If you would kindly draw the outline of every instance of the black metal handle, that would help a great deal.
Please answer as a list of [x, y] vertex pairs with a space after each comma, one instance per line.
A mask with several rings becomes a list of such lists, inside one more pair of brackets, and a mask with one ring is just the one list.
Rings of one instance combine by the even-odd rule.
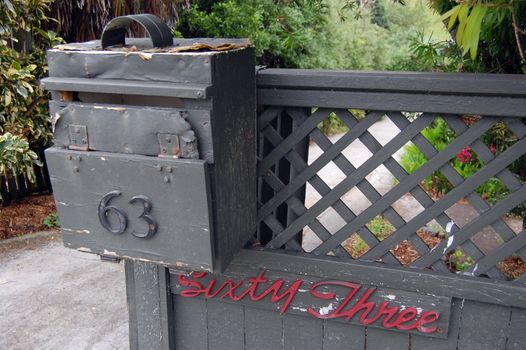
[[151, 14], [137, 14], [117, 17], [113, 19], [107, 24], [103, 30], [101, 38], [101, 44], [103, 49], [115, 45], [125, 45], [125, 37], [128, 29], [132, 22], [137, 22], [144, 28], [149, 35], [152, 41], [154, 47], [164, 47], [172, 45], [173, 41], [170, 29], [160, 18]]

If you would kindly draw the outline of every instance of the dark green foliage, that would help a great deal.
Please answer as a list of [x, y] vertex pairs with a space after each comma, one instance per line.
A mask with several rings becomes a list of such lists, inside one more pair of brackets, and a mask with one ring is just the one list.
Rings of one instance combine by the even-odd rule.
[[322, 45], [328, 50], [326, 39], [327, 31], [327, 7], [322, 0], [309, 1], [305, 0], [257, 0], [253, 1], [235, 0], [213, 2], [209, 1], [199, 1], [183, 14], [177, 28], [177, 33], [185, 37], [248, 37], [255, 46], [259, 63], [271, 67], [313, 67], [312, 60]]
[[384, 0], [374, 0], [372, 4], [371, 11], [371, 22], [383, 28], [388, 29], [389, 29], [389, 24], [386, 17]]

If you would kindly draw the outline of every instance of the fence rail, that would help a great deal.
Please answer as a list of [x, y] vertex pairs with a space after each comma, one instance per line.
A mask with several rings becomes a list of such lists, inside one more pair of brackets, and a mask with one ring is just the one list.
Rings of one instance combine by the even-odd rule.
[[[466, 266], [461, 273], [465, 275], [489, 278], [522, 284], [526, 282], [526, 273], [512, 276], [501, 266], [509, 259], [524, 263], [526, 259], [526, 234], [524, 227], [510, 224], [507, 215], [526, 203], [526, 186], [523, 179], [509, 167], [526, 154], [526, 79], [521, 76], [513, 76], [413, 73], [372, 73], [269, 69], [258, 72], [259, 133], [258, 168], [259, 194], [259, 242], [270, 250], [282, 249], [343, 260], [355, 260], [409, 268], [413, 271], [434, 271], [445, 274], [455, 273], [451, 267], [452, 254], [459, 251]], [[471, 176], [462, 175], [451, 163], [462, 150], [466, 150], [483, 165]], [[437, 148], [425, 135], [425, 130], [440, 121], [444, 122], [453, 135], [446, 145]], [[513, 136], [507, 148], [497, 153], [486, 139], [486, 134], [498, 125]], [[409, 173], [400, 163], [400, 156], [408, 146], [416, 147], [425, 160], [424, 165]], [[330, 116], [336, 116], [348, 127], [348, 131], [338, 138], [327, 137], [317, 127]], [[437, 198], [421, 184], [433, 174], [439, 174], [450, 183], [452, 190]], [[487, 198], [476, 190], [490, 181], [500, 181], [507, 194], [504, 198]], [[396, 229], [386, 237], [378, 237], [369, 224], [379, 216]], [[371, 175], [380, 168], [393, 185], [381, 188], [371, 180]], [[363, 162], [357, 163], [348, 155], [358, 143], [369, 155]], [[374, 132], [375, 126], [381, 120], [391, 128], [391, 137], [382, 139]], [[400, 200], [412, 202], [415, 208], [408, 216], [400, 211]], [[455, 214], [460, 202], [474, 214], [463, 219]], [[412, 253], [411, 259], [403, 261], [396, 253], [403, 246]], [[358, 209], [352, 208], [357, 197], [363, 197], [368, 206]], [[432, 222], [443, 235], [434, 234], [432, 239], [426, 229]], [[355, 249], [356, 242], [366, 243], [365, 252], [357, 256]], [[318, 154], [313, 154], [313, 144]]]

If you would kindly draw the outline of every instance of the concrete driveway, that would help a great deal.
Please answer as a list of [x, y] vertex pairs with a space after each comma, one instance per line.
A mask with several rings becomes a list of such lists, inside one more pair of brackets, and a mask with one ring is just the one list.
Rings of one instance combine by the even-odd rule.
[[34, 350], [119, 349], [128, 349], [128, 314], [126, 305], [124, 269], [124, 264], [101, 262], [98, 256], [79, 252], [62, 247], [62, 236], [58, 233], [43, 233], [0, 242], [0, 350]]

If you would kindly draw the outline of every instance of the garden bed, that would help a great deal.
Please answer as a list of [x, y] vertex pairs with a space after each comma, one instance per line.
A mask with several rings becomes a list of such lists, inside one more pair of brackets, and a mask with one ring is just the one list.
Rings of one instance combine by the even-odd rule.
[[0, 207], [0, 240], [54, 228], [56, 224], [55, 205], [53, 195], [49, 194], [29, 197], [19, 202], [12, 202], [8, 207]]

